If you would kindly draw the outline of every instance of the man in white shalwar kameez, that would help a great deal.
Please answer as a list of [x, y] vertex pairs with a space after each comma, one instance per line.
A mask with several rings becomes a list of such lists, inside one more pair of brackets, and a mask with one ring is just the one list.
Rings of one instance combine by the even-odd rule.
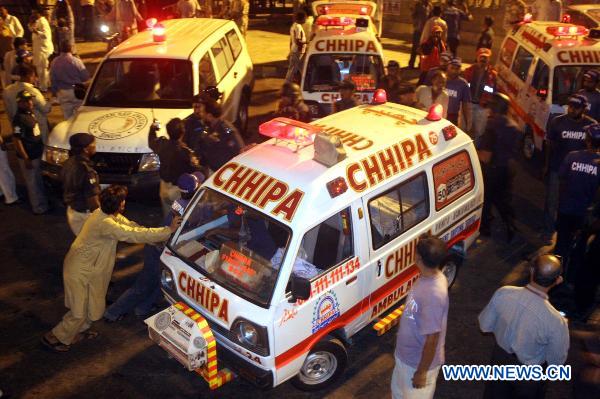
[[39, 81], [38, 82], [40, 90], [43, 92], [47, 91], [49, 84], [49, 57], [54, 52], [54, 48], [52, 40], [52, 33], [50, 25], [47, 19], [37, 11], [33, 11], [29, 25], [29, 28], [32, 34], [32, 41], [33, 63], [36, 69]]

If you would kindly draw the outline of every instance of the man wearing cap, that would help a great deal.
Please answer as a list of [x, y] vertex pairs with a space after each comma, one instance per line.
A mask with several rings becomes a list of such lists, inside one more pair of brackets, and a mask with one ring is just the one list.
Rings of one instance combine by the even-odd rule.
[[346, 79], [341, 82], [339, 87], [340, 99], [334, 102], [333, 107], [333, 113], [335, 113], [348, 109], [352, 108], [360, 104], [354, 96], [356, 87], [354, 83], [350, 79]]
[[389, 60], [387, 66], [387, 72], [385, 76], [380, 80], [379, 88], [384, 89], [386, 92], [388, 101], [396, 103], [400, 102], [399, 101], [398, 94], [398, 90], [402, 80], [400, 66], [398, 62], [394, 60]]
[[26, 184], [29, 200], [34, 214], [38, 215], [45, 214], [49, 209], [49, 205], [45, 192], [42, 177], [40, 164], [43, 151], [43, 145], [40, 127], [33, 111], [34, 107], [32, 95], [26, 89], [17, 94], [17, 112], [12, 122], [13, 130], [13, 138], [20, 168]]
[[170, 212], [171, 206], [175, 200], [180, 198], [180, 192], [177, 186], [177, 179], [184, 173], [191, 173], [198, 170], [200, 166], [197, 156], [183, 141], [185, 129], [182, 119], [174, 118], [167, 123], [166, 130], [169, 138], [163, 137], [157, 137], [157, 133], [161, 126], [156, 122], [151, 125], [148, 140], [149, 146], [159, 157], [161, 165], [159, 172], [160, 178], [160, 186], [159, 193], [164, 217]]
[[592, 69], [585, 72], [583, 76], [582, 89], [577, 93], [583, 95], [587, 98], [588, 104], [586, 111], [587, 115], [596, 120], [596, 121], [600, 120], [600, 89], [598, 88], [598, 84], [600, 80], [600, 70]]
[[[583, 228], [588, 209], [592, 204], [600, 183], [600, 124], [597, 123], [586, 128], [585, 149], [568, 153], [562, 163], [559, 170], [560, 188], [557, 219], [556, 223], [557, 235], [555, 253], [565, 258], [569, 255], [570, 246], [576, 232]], [[575, 274], [573, 270], [568, 270], [566, 277], [568, 281], [574, 281]]]
[[420, 44], [420, 39], [426, 22], [431, 11], [432, 6], [430, 0], [418, 0], [414, 5], [412, 9], [412, 14], [413, 32], [411, 52], [410, 59], [408, 65], [409, 69], [415, 69], [415, 63]]
[[492, 96], [496, 91], [497, 72], [490, 63], [490, 58], [492, 54], [491, 50], [486, 48], [480, 48], [477, 52], [477, 62], [469, 67], [464, 72], [464, 77], [470, 86], [472, 106], [472, 120], [471, 129], [469, 133], [474, 140], [478, 140], [484, 132], [487, 121], [487, 103], [491, 100]]
[[26, 91], [31, 94], [34, 106], [33, 112], [41, 130], [42, 142], [46, 142], [49, 132], [47, 116], [51, 109], [51, 104], [47, 101], [43, 95], [34, 85], [36, 78], [35, 70], [30, 65], [20, 65], [18, 69], [20, 80], [6, 87], [3, 91], [3, 98], [8, 119], [10, 122], [14, 118], [17, 112], [17, 94], [22, 91]]
[[466, 80], [460, 76], [462, 63], [460, 57], [454, 57], [450, 62], [447, 68], [447, 73], [448, 79], [446, 83], [446, 88], [449, 98], [448, 104], [447, 119], [458, 126], [461, 112], [462, 110], [462, 119], [463, 123], [461, 127], [465, 131], [469, 131], [471, 120], [471, 116], [472, 108], [470, 88]]
[[447, 72], [448, 66], [453, 58], [453, 54], [449, 51], [445, 51], [441, 53], [440, 58], [439, 65], [431, 68], [427, 71], [426, 75], [421, 74], [417, 83], [417, 87], [421, 85], [425, 85], [430, 86], [432, 83], [432, 77], [439, 71]]
[[447, 40], [448, 46], [453, 55], [457, 57], [457, 50], [460, 43], [460, 37], [461, 21], [469, 21], [473, 19], [473, 17], [469, 11], [466, 2], [461, 2], [463, 9], [456, 7], [454, 0], [447, 0], [445, 9], [442, 16], [443, 20], [447, 23]]
[[550, 241], [556, 226], [555, 226], [559, 195], [559, 168], [569, 152], [584, 150], [586, 146], [586, 128], [597, 121], [584, 114], [587, 104], [587, 98], [580, 94], [575, 94], [569, 97], [567, 112], [552, 119], [549, 123], [546, 132], [546, 155], [544, 168], [545, 184], [544, 229], [542, 238], [546, 242]]
[[426, 43], [432, 34], [434, 26], [437, 26], [441, 28], [441, 37], [444, 42], [446, 42], [447, 36], [447, 29], [448, 31], [447, 23], [441, 18], [442, 10], [441, 6], [437, 5], [433, 7], [431, 16], [425, 23], [421, 36], [420, 40], [420, 44]]
[[192, 102], [193, 112], [184, 119], [185, 132], [183, 140], [185, 144], [197, 154], [201, 153], [202, 147], [202, 138], [206, 131], [206, 124], [201, 120], [200, 110], [202, 99], [206, 94], [199, 94], [194, 96]]
[[64, 201], [67, 206], [67, 220], [73, 234], [77, 236], [81, 230], [85, 221], [93, 211], [99, 207], [99, 200], [100, 188], [98, 174], [94, 169], [90, 158], [96, 153], [96, 143], [93, 135], [86, 133], [78, 133], [73, 135], [69, 138], [69, 142], [71, 149], [69, 158], [63, 165], [61, 178], [63, 186], [63, 197]]
[[442, 28], [435, 24], [432, 29], [432, 34], [427, 40], [421, 44], [421, 54], [422, 54], [420, 63], [421, 75], [420, 79], [424, 79], [424, 78], [429, 70], [440, 65], [440, 55], [446, 51], [446, 45], [442, 38]]
[[[560, 260], [553, 255], [539, 255], [530, 262], [530, 281], [525, 287], [505, 286], [496, 291], [488, 304], [479, 315], [479, 325], [482, 332], [494, 334], [495, 342], [491, 361], [492, 365], [562, 365], [566, 360], [569, 347], [569, 331], [567, 322], [548, 300], [548, 292], [554, 287], [562, 283]], [[514, 381], [489, 381], [485, 387], [484, 398], [544, 398], [544, 381], [516, 380]]]
[[71, 118], [77, 109], [82, 104], [82, 100], [75, 98], [74, 85], [85, 83], [90, 77], [88, 72], [83, 62], [72, 54], [72, 44], [68, 42], [59, 43], [60, 53], [52, 62], [50, 66], [51, 88], [51, 92], [57, 99], [61, 107], [65, 120]]
[[[152, 313], [155, 303], [161, 299], [160, 278], [160, 256], [164, 248], [164, 242], [158, 242], [144, 245], [144, 258], [143, 267], [132, 286], [128, 289], [111, 305], [106, 310], [103, 317], [108, 322], [120, 321], [124, 316], [132, 311], [138, 318], [145, 318]], [[181, 198], [174, 201], [171, 210], [164, 219], [163, 226], [169, 226], [175, 216], [183, 216], [185, 209], [198, 189], [205, 179], [204, 175], [198, 171], [193, 174], [185, 173], [177, 179], [177, 186], [181, 193]]]

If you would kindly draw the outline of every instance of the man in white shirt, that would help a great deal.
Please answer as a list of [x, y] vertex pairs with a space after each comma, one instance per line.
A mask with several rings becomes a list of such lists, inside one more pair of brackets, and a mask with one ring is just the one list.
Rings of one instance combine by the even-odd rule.
[[20, 37], [24, 37], [24, 30], [18, 18], [12, 15], [10, 15], [6, 7], [0, 7], [0, 21], [3, 25], [7, 27], [10, 33], [13, 38]]
[[49, 64], [48, 60], [50, 55], [54, 52], [54, 48], [52, 40], [52, 32], [48, 20], [38, 11], [33, 11], [30, 19], [29, 28], [32, 33], [32, 41], [33, 63], [36, 69], [39, 80], [39, 87], [42, 92], [47, 91], [49, 84], [49, 72], [48, 68]]
[[201, 10], [201, 8], [197, 0], [179, 0], [176, 4], [176, 8], [180, 18], [191, 18], [198, 17]]
[[295, 21], [290, 28], [290, 44], [289, 65], [285, 80], [289, 82], [293, 81], [296, 74], [301, 69], [302, 59], [306, 49], [307, 40], [306, 35], [302, 26], [306, 19], [306, 14], [303, 12], [298, 12], [295, 17]]
[[17, 52], [22, 49], [26, 50], [27, 42], [25, 38], [21, 37], [17, 37], [13, 39], [13, 49], [6, 52], [3, 59], [3, 68], [4, 72], [2, 76], [2, 84], [4, 88], [13, 82], [12, 72], [15, 67], [17, 63]]

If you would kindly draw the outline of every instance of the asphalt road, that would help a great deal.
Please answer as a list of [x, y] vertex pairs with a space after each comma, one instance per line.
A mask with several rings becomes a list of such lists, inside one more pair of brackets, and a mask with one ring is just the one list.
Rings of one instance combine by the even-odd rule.
[[[132, 315], [115, 324], [94, 323], [100, 335], [97, 339], [79, 343], [67, 354], [55, 354], [43, 348], [39, 341], [41, 336], [58, 322], [64, 313], [62, 283], [62, 261], [73, 238], [67, 226], [63, 207], [58, 196], [54, 196], [55, 211], [45, 216], [32, 216], [26, 203], [12, 207], [0, 205], [0, 309], [0, 387], [6, 397], [31, 398], [191, 398], [205, 397], [226, 398], [318, 398], [368, 398], [389, 396], [389, 384], [394, 363], [393, 356], [396, 328], [380, 338], [368, 327], [355, 337], [350, 352], [350, 366], [337, 384], [328, 390], [308, 395], [298, 391], [289, 382], [269, 391], [260, 391], [242, 379], [237, 379], [212, 393], [202, 378], [185, 370], [148, 339], [145, 325]], [[451, 292], [446, 349], [446, 364], [488, 364], [494, 339], [479, 333], [476, 317], [497, 288], [505, 284], [521, 284], [526, 278], [525, 260], [540, 248], [539, 233], [542, 213], [543, 187], [539, 177], [539, 164], [523, 163], [516, 182], [514, 201], [517, 210], [519, 233], [512, 243], [505, 243], [503, 228], [495, 224], [492, 238], [480, 241], [472, 248]], [[585, 368], [582, 337], [600, 333], [600, 320], [596, 319], [586, 325], [571, 324], [572, 345], [567, 363], [573, 365], [573, 379], [579, 381], [551, 383], [547, 399], [572, 398], [575, 392], [586, 398], [592, 398], [583, 381], [593, 369]], [[119, 250], [126, 258], [118, 260], [107, 299], [114, 300], [132, 283], [142, 263], [141, 246], [122, 245]], [[257, 81], [250, 111], [254, 126], [275, 107], [275, 93], [283, 80], [275, 78], [264, 78]], [[161, 220], [157, 193], [139, 193], [128, 202], [126, 215], [142, 224], [155, 225]], [[483, 382], [445, 382], [440, 377], [435, 398], [480, 398], [483, 391]]]

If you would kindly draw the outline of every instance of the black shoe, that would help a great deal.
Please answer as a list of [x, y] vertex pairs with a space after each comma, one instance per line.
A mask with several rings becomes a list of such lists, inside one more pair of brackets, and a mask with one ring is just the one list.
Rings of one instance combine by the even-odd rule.
[[489, 227], [480, 227], [480, 231], [479, 229], [480, 235], [481, 235], [485, 237], [490, 237], [491, 235], [491, 231]]

